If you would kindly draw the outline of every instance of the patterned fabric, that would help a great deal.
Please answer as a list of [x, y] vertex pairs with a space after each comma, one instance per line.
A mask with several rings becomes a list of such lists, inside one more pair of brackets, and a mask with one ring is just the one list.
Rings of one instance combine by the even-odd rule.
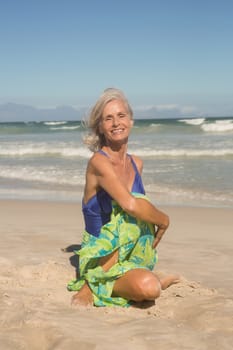
[[[99, 237], [92, 236], [86, 231], [84, 231], [82, 245], [80, 250], [75, 253], [79, 255], [79, 261], [80, 275], [79, 279], [70, 281], [68, 285], [68, 290], [73, 291], [79, 291], [86, 281], [93, 293], [94, 305], [99, 306], [122, 306], [126, 307], [130, 305], [130, 301], [120, 297], [112, 297], [112, 292], [115, 280], [123, 275], [128, 271], [137, 268], [141, 268], [153, 270], [154, 266], [157, 261], [157, 252], [152, 247], [154, 236], [154, 228], [153, 224], [149, 224], [133, 217], [124, 212], [115, 201], [112, 201], [112, 209], [111, 220], [102, 227]], [[119, 254], [118, 262], [114, 265], [106, 272], [98, 264], [99, 258], [107, 255], [117, 250]], [[132, 193], [137, 197], [148, 199], [144, 194]]]

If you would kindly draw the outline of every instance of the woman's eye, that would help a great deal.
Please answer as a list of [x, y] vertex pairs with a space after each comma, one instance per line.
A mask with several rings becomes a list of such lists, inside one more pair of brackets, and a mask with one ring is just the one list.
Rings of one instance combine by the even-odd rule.
[[107, 116], [103, 118], [103, 122], [107, 122], [112, 121], [112, 117], [111, 116]]

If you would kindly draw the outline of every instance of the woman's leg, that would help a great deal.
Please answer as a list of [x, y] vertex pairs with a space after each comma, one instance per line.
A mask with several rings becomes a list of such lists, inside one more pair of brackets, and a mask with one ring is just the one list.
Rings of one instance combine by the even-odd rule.
[[[122, 297], [129, 300], [135, 301], [154, 300], [160, 296], [161, 290], [165, 289], [171, 285], [179, 282], [179, 276], [171, 274], [167, 275], [157, 275], [150, 271], [142, 268], [138, 268], [129, 271], [119, 278], [115, 282], [112, 295]], [[79, 292], [76, 293], [72, 298], [72, 305], [88, 305], [93, 304], [93, 296], [91, 290], [86, 282]], [[99, 263], [102, 267], [104, 271], [108, 271], [114, 264], [118, 262], [118, 251], [115, 251], [110, 254], [104, 257], [100, 258]]]
[[160, 296], [162, 289], [165, 289], [171, 285], [179, 282], [179, 275], [164, 275], [161, 279], [152, 272], [148, 270], [144, 269], [133, 269], [133, 270], [126, 272], [123, 276], [116, 280], [113, 290], [113, 296], [118, 296], [134, 301], [138, 302], [146, 300], [154, 300]]
[[116, 280], [113, 290], [113, 296], [119, 296], [129, 300], [136, 301], [153, 300], [159, 297], [161, 292], [161, 284], [158, 278], [151, 271], [141, 268], [137, 268], [126, 272], [123, 276]]
[[164, 290], [166, 289], [173, 284], [179, 283], [180, 281], [180, 275], [178, 274], [170, 274], [158, 273], [156, 272], [155, 274], [160, 281], [162, 290]]
[[[71, 300], [71, 304], [75, 306], [82, 305], [80, 306], [85, 306], [93, 304], [93, 298], [91, 289], [89, 287], [87, 282], [85, 282], [84, 286], [73, 296]], [[111, 253], [110, 254], [99, 259], [99, 264], [102, 268], [104, 271], [108, 271], [112, 266], [118, 262], [118, 250]]]

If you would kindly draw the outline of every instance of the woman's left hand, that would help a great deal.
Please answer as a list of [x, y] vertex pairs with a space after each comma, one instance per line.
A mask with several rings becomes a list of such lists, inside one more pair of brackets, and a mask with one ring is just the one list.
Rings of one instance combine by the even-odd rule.
[[152, 245], [153, 248], [156, 248], [160, 241], [161, 241], [162, 237], [166, 230], [166, 228], [164, 228], [158, 227], [157, 230], [155, 225], [155, 234], [154, 232], [155, 237]]

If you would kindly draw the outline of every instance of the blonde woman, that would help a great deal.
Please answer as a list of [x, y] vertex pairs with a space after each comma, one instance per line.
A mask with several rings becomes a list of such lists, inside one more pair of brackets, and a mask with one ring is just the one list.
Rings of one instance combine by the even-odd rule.
[[88, 163], [86, 173], [86, 181], [83, 198], [83, 212], [85, 224], [85, 228], [81, 250], [76, 253], [79, 254], [80, 264], [79, 278], [68, 283], [68, 289], [77, 292], [72, 299], [73, 305], [84, 305], [93, 304], [97, 306], [128, 306], [135, 303], [147, 300], [154, 300], [160, 296], [161, 290], [178, 281], [178, 275], [169, 275], [159, 279], [153, 271], [157, 258], [156, 248], [169, 225], [169, 217], [153, 205], [146, 196], [141, 176], [143, 165], [141, 158], [127, 153], [128, 140], [133, 124], [133, 112], [123, 92], [117, 89], [109, 88], [103, 92], [90, 113], [88, 124], [91, 133], [86, 137], [85, 142], [93, 153]]

